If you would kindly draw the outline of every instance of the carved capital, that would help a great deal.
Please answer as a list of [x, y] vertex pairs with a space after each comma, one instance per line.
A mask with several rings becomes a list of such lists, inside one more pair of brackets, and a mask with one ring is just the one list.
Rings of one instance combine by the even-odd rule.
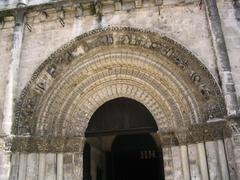
[[232, 136], [232, 140], [234, 145], [239, 146], [240, 146], [240, 118], [230, 118], [228, 122], [228, 125], [231, 130]]
[[180, 145], [196, 143], [216, 140], [221, 139], [232, 136], [232, 134], [227, 121], [221, 121], [219, 122], [210, 122], [206, 123], [189, 125], [188, 127], [184, 128], [179, 128], [174, 131], [175, 132], [162, 133], [160, 132], [161, 141], [163, 146], [176, 145]]
[[11, 151], [12, 141], [12, 137], [7, 136], [5, 137], [0, 137], [0, 152], [7, 152]]
[[15, 137], [12, 141], [12, 146], [11, 151], [14, 152], [82, 152], [85, 142], [85, 138], [83, 137]]

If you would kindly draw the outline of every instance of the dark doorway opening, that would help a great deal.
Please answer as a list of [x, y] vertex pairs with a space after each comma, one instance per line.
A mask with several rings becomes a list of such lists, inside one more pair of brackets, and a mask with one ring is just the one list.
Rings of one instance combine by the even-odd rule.
[[114, 141], [112, 147], [112, 160], [110, 166], [114, 167], [113, 168], [112, 173], [108, 179], [121, 180], [131, 180], [135, 179], [142, 180], [158, 180], [163, 179], [163, 171], [161, 171], [163, 162], [162, 161], [162, 157], [159, 155], [162, 154], [157, 147], [155, 142], [150, 134], [135, 134], [133, 135], [127, 135], [117, 136]]
[[111, 135], [117, 135], [137, 133], [152, 132], [156, 132], [158, 129], [155, 121], [152, 115], [146, 107], [140, 103], [132, 99], [128, 98], [117, 98], [107, 102], [98, 108], [92, 116], [89, 122], [89, 124], [85, 133], [86, 137], [91, 137]]
[[159, 143], [156, 143], [156, 138], [154, 139], [152, 135], [158, 130], [157, 126], [153, 117], [146, 107], [137, 101], [127, 98], [117, 98], [106, 103], [96, 110], [91, 119], [85, 134], [87, 138], [87, 147], [84, 151], [85, 158], [83, 163], [84, 175], [84, 180], [132, 180], [136, 179], [141, 180], [163, 180], [164, 178], [162, 151]]

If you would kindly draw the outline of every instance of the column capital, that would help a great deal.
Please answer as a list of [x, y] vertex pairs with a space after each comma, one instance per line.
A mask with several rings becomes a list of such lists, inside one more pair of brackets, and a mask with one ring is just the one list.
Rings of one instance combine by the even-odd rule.
[[229, 125], [229, 122], [223, 119], [215, 119], [205, 123], [193, 124], [181, 128], [181, 127], [177, 128], [170, 132], [164, 132], [158, 131], [158, 133], [160, 137], [162, 146], [181, 145], [196, 143], [216, 140], [221, 139], [228, 137], [232, 137], [232, 131]]

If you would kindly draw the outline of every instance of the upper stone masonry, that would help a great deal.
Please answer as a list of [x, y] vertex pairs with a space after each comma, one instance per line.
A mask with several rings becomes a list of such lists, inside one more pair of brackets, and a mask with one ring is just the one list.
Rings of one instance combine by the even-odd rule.
[[0, 3], [0, 11], [11, 10], [24, 6], [27, 7], [37, 6], [47, 4], [57, 4], [55, 3], [62, 5], [71, 3], [74, 4], [81, 4], [81, 6], [86, 6], [87, 4], [91, 4], [96, 5], [101, 8], [101, 7], [107, 11], [112, 8], [116, 10], [128, 10], [134, 8], [148, 7], [154, 5], [158, 5], [156, 6], [163, 5], [171, 5], [186, 4], [198, 1], [196, 0], [150, 0], [146, 1], [142, 0], [100, 0], [102, 1], [96, 0], [1, 0]]
[[49, 4], [57, 2], [62, 2], [65, 0], [1, 0], [0, 3], [0, 11], [5, 10], [15, 9], [16, 8], [20, 6], [34, 6], [44, 4]]

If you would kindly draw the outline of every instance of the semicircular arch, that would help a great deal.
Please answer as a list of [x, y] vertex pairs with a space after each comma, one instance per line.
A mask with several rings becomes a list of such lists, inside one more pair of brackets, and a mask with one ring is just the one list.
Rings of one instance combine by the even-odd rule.
[[180, 126], [187, 126], [191, 124], [204, 122], [211, 118], [220, 117], [224, 116], [226, 112], [223, 97], [220, 89], [214, 78], [204, 65], [192, 54], [183, 47], [172, 40], [153, 32], [146, 31], [139, 29], [129, 28], [108, 27], [108, 28], [95, 30], [82, 35], [78, 37], [52, 54], [35, 72], [31, 80], [23, 91], [20, 99], [16, 107], [14, 127], [14, 132], [18, 135], [23, 134], [55, 136], [83, 136], [89, 120], [96, 109], [107, 101], [119, 97], [128, 97], [137, 100], [147, 107], [154, 117], [158, 126], [159, 130], [171, 130]]

